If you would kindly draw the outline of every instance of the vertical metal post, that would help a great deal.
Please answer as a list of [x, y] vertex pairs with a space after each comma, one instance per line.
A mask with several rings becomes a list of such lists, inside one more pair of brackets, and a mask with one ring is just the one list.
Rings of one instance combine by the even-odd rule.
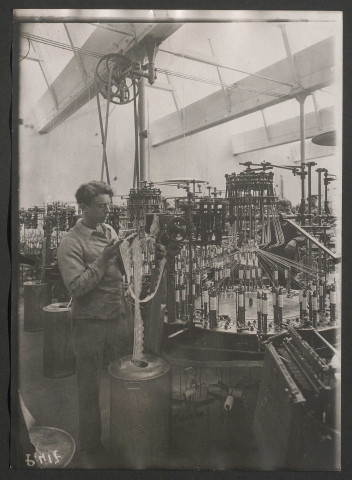
[[304, 103], [307, 96], [303, 94], [300, 94], [296, 97], [300, 105], [300, 142], [301, 164], [301, 201], [300, 212], [303, 216], [302, 224], [306, 223], [305, 222], [304, 214], [305, 212], [305, 124]]
[[[146, 127], [146, 101], [145, 82], [145, 78], [141, 77], [138, 84], [139, 88], [139, 106], [138, 110], [139, 116], [139, 124], [140, 146], [140, 181], [147, 181], [147, 164], [146, 166], [147, 159], [147, 155], [148, 141], [147, 143], [148, 133]], [[136, 186], [139, 188], [139, 185]]]
[[325, 168], [324, 179], [324, 186], [325, 190], [324, 195], [324, 214], [329, 216], [330, 212], [328, 204], [328, 172]]
[[167, 257], [167, 305], [168, 319], [168, 323], [174, 323], [176, 319], [176, 304], [175, 293], [176, 279], [175, 262], [175, 258], [171, 255]]
[[[311, 192], [311, 188], [312, 166], [316, 165], [316, 163], [314, 162], [309, 162], [307, 163], [308, 171], [308, 215], [309, 215], [308, 219], [308, 223], [312, 225], [311, 210], [311, 197], [312, 193]], [[308, 256], [307, 263], [312, 261], [312, 246], [310, 241], [308, 239]]]
[[193, 329], [194, 325], [193, 322], [194, 308], [192, 294], [193, 272], [193, 254], [192, 247], [193, 249], [192, 234], [192, 194], [190, 190], [190, 186], [188, 186], [187, 196], [188, 198], [188, 217], [187, 222], [188, 226], [189, 262], [189, 299], [188, 297], [189, 305], [189, 318], [190, 338], [192, 341], [193, 337]]
[[140, 174], [139, 159], [139, 121], [137, 105], [137, 92], [136, 85], [137, 84], [133, 83], [133, 90], [134, 98], [133, 102], [134, 106], [134, 116], [135, 138], [135, 156], [134, 165], [133, 184], [133, 188], [139, 188], [139, 178]]
[[[311, 215], [311, 194], [312, 196], [311, 189], [312, 172], [311, 170], [313, 166], [317, 165], [316, 162], [309, 162], [306, 164], [308, 168], [308, 214]], [[311, 218], [310, 216], [309, 219]]]
[[310, 224], [311, 216], [310, 218], [311, 212], [311, 166], [308, 166], [308, 206], [309, 222]]
[[319, 168], [316, 170], [318, 173], [318, 209], [319, 221], [319, 225], [321, 225], [322, 203], [322, 199], [321, 182], [321, 174], [323, 170], [324, 169]]

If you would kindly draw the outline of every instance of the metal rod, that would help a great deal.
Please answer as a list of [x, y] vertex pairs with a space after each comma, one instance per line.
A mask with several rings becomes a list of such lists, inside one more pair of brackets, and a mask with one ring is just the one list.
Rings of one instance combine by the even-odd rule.
[[[311, 189], [312, 171], [312, 166], [316, 165], [316, 163], [314, 162], [309, 162], [307, 163], [308, 171], [308, 215], [309, 215], [308, 219], [308, 223], [312, 225], [312, 220], [311, 215], [312, 211], [311, 204], [311, 196], [312, 194]], [[308, 254], [307, 263], [312, 261], [312, 245], [310, 241], [308, 241]]]
[[[305, 95], [299, 95], [296, 97], [300, 105], [300, 142], [301, 164], [301, 214], [304, 215], [305, 203], [305, 123], [304, 104], [306, 97]], [[304, 216], [303, 217], [303, 223], [304, 225]]]
[[188, 226], [189, 232], [188, 230], [189, 258], [189, 316], [190, 334], [191, 340], [193, 337], [193, 316], [194, 308], [192, 294], [193, 270], [193, 263], [192, 240], [192, 194], [189, 187], [187, 192], [188, 202]]
[[159, 48], [159, 51], [167, 53], [173, 55], [203, 63], [222, 68], [245, 74], [273, 82], [283, 85], [288, 86], [292, 88], [293, 86], [292, 84], [280, 81], [276, 79], [269, 78], [258, 74], [251, 73], [241, 70], [233, 68], [215, 61], [209, 59], [203, 59], [193, 55], [187, 54], [183, 52], [176, 52], [163, 48]]
[[135, 138], [135, 154], [134, 167], [133, 184], [133, 188], [139, 187], [139, 152], [138, 125], [139, 121], [138, 117], [137, 102], [136, 98], [137, 96], [136, 87], [135, 83], [133, 83], [133, 87], [134, 99], [133, 101], [134, 105], [134, 116]]
[[309, 220], [311, 219], [310, 214], [311, 216], [311, 165], [307, 164], [308, 168], [308, 208]]
[[286, 219], [287, 222], [293, 226], [309, 240], [312, 242], [332, 258], [336, 261], [340, 261], [340, 257], [333, 252], [329, 249], [317, 239], [311, 235], [299, 225], [293, 221], [288, 219]]
[[[147, 137], [148, 133], [146, 129], [146, 104], [145, 83], [145, 79], [141, 77], [138, 84], [139, 98], [139, 124], [140, 146], [140, 181], [147, 181], [147, 150], [148, 146]], [[139, 185], [136, 186], [139, 187]]]
[[332, 350], [332, 352], [340, 358], [340, 354], [337, 349], [336, 349], [317, 331], [314, 332], [317, 337]]

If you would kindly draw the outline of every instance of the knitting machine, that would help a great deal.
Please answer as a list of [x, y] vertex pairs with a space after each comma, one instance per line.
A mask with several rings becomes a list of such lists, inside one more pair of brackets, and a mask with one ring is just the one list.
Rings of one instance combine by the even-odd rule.
[[[277, 208], [277, 199], [273, 186], [273, 172], [267, 172], [268, 167], [253, 169], [248, 164], [246, 170], [238, 174], [226, 175], [226, 192], [225, 199], [218, 198], [217, 192], [211, 196], [202, 196], [187, 189], [189, 195], [179, 203], [184, 212], [169, 221], [167, 230], [170, 236], [173, 229], [178, 233], [182, 249], [168, 264], [168, 306], [167, 347], [173, 354], [195, 359], [216, 359], [263, 358], [263, 341], [292, 325], [298, 328], [336, 329], [337, 313], [337, 298], [336, 278], [326, 266], [337, 262], [339, 257], [321, 241], [290, 219], [281, 216]], [[319, 254], [305, 263], [303, 254], [299, 259], [277, 254], [277, 249], [287, 243], [282, 228], [282, 222], [290, 222], [299, 235], [303, 235], [311, 253], [314, 244]]]
[[266, 469], [286, 468], [304, 470], [334, 470], [339, 468], [338, 454], [341, 440], [340, 424], [338, 416], [339, 390], [341, 377], [339, 352], [315, 330], [298, 332], [293, 327], [287, 327], [287, 332], [271, 339], [266, 350], [262, 378], [252, 425], [261, 458], [260, 465]]
[[127, 208], [132, 226], [136, 229], [143, 225], [144, 226], [146, 221], [145, 214], [157, 213], [161, 212], [162, 208], [161, 191], [159, 188], [155, 188], [151, 182], [141, 182], [140, 188], [134, 188], [130, 190], [129, 197], [127, 203]]

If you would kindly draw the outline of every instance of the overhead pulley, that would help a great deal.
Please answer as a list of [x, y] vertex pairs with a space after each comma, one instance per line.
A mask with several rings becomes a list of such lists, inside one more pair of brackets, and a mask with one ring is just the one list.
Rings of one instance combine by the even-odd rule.
[[155, 70], [150, 71], [149, 64], [143, 66], [138, 62], [133, 61], [126, 56], [118, 53], [111, 53], [102, 57], [99, 61], [96, 67], [95, 75], [97, 87], [99, 91], [105, 99], [109, 99], [112, 103], [121, 105], [129, 103], [134, 100], [138, 94], [138, 80], [142, 77], [147, 78], [150, 84], [154, 83], [155, 77]]

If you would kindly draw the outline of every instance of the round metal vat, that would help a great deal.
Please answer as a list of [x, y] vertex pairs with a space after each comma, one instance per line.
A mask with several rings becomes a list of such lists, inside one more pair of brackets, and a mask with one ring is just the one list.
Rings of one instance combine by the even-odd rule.
[[144, 354], [143, 360], [148, 366], [141, 367], [134, 365], [131, 360], [131, 356], [126, 356], [111, 363], [109, 367], [110, 381], [110, 445], [112, 457], [116, 459], [117, 466], [121, 468], [128, 468], [139, 469], [165, 467], [171, 433], [171, 410], [172, 390], [170, 365], [162, 358], [154, 355]]
[[72, 322], [70, 314], [71, 309], [67, 307], [67, 303], [56, 303], [43, 307], [44, 315], [43, 350], [43, 374], [50, 377], [63, 377], [73, 375], [76, 370], [76, 361], [72, 339]]
[[44, 283], [40, 281], [29, 281], [24, 283], [24, 331], [29, 332], [39, 331], [43, 329], [43, 307], [51, 303], [51, 297], [50, 286], [48, 283]]

